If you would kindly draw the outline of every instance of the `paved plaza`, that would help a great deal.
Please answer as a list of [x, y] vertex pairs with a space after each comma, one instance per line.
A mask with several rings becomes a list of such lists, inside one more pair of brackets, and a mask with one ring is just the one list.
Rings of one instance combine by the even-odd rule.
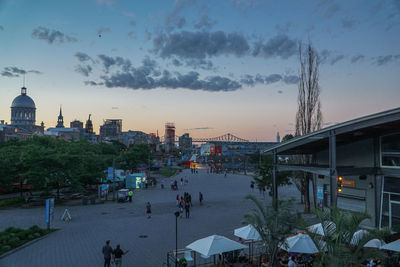
[[[177, 191], [172, 191], [169, 187], [169, 179], [166, 179], [167, 188], [163, 189], [159, 187], [141, 191], [135, 191], [133, 203], [111, 203], [83, 206], [56, 206], [54, 227], [60, 229], [47, 237], [0, 260], [0, 267], [51, 267], [58, 266], [73, 267], [103, 266], [103, 257], [101, 250], [106, 240], [111, 240], [111, 247], [120, 244], [123, 250], [129, 249], [129, 253], [123, 256], [123, 266], [155, 267], [162, 266], [166, 259], [167, 252], [175, 248], [175, 218], [174, 213], [177, 209], [175, 199]], [[250, 186], [251, 176], [237, 175], [231, 175], [207, 174], [205, 170], [200, 170], [198, 174], [193, 174], [189, 171], [185, 170], [173, 179], [179, 179], [185, 176], [189, 178], [189, 184], [179, 188], [180, 196], [186, 191], [192, 195], [193, 208], [189, 219], [178, 219], [178, 247], [182, 248], [196, 240], [214, 234], [219, 234], [234, 239], [233, 230], [242, 226], [243, 215], [254, 207], [251, 201], [243, 199], [245, 196], [252, 193], [260, 197], [258, 190], [251, 191]], [[0, 211], [0, 231], [10, 226], [26, 228], [36, 224], [42, 227], [46, 227], [44, 220], [45, 210], [41, 208], [5, 210]], [[280, 197], [300, 196], [294, 186], [280, 187]], [[69, 208], [72, 218], [68, 223], [61, 222], [60, 218], [65, 208]], [[145, 205], [148, 200], [152, 205], [152, 217], [148, 220], [145, 214]], [[198, 199], [199, 190], [204, 194], [204, 204], [200, 207]], [[267, 196], [267, 201], [271, 201], [271, 197]], [[139, 236], [148, 236], [143, 239]]]

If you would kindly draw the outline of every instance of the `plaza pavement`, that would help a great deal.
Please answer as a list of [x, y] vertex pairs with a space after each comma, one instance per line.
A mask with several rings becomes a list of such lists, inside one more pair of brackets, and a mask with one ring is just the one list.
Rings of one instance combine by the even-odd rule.
[[[173, 213], [177, 210], [175, 203], [176, 191], [169, 190], [169, 180], [165, 179], [167, 188], [163, 189], [159, 187], [135, 192], [133, 203], [111, 203], [83, 206], [56, 206], [54, 227], [60, 229], [47, 237], [0, 260], [0, 267], [90, 267], [103, 266], [103, 257], [101, 250], [106, 240], [111, 240], [111, 247], [120, 244], [123, 250], [129, 249], [129, 253], [123, 256], [123, 266], [142, 267], [161, 267], [166, 260], [167, 252], [175, 248], [175, 217]], [[189, 219], [178, 219], [178, 247], [183, 248], [190, 243], [198, 239], [214, 234], [219, 234], [234, 239], [233, 230], [242, 226], [243, 215], [255, 207], [250, 200], [244, 200], [245, 196], [252, 193], [250, 186], [251, 176], [229, 174], [226, 178], [220, 174], [207, 174], [205, 170], [200, 170], [198, 174], [192, 174], [188, 169], [172, 178], [178, 180], [185, 175], [189, 180], [189, 184], [179, 188], [179, 193], [188, 192], [192, 195], [193, 208]], [[36, 224], [42, 227], [46, 227], [44, 220], [44, 207], [39, 208], [0, 210], [0, 231], [10, 226], [26, 228]], [[296, 197], [300, 196], [295, 186], [285, 186], [279, 189], [280, 197]], [[72, 218], [71, 222], [63, 223], [60, 218], [65, 208], [69, 208]], [[145, 213], [145, 205], [148, 200], [152, 205], [152, 219], [147, 219]], [[199, 207], [198, 194], [200, 190], [204, 196], [204, 204]], [[253, 194], [260, 196], [258, 190], [254, 190]], [[271, 201], [271, 197], [267, 196], [267, 201]], [[148, 238], [139, 238], [144, 234]]]

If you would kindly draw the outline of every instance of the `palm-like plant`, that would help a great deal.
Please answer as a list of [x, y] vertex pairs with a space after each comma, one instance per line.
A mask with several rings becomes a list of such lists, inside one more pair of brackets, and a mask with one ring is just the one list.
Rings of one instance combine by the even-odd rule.
[[278, 203], [278, 211], [274, 210], [272, 205], [261, 201], [253, 195], [249, 195], [245, 198], [252, 200], [257, 208], [249, 213], [245, 214], [244, 219], [245, 222], [251, 224], [259, 233], [266, 250], [266, 253], [269, 257], [272, 266], [276, 266], [277, 262], [277, 255], [279, 250], [279, 246], [284, 243], [286, 236], [292, 233], [300, 217], [294, 208], [293, 201], [281, 200]]
[[[380, 251], [375, 249], [367, 249], [363, 247], [368, 241], [374, 238], [382, 239], [388, 234], [387, 230], [379, 231], [380, 230], [362, 231], [355, 235], [355, 234], [360, 228], [360, 224], [366, 219], [371, 217], [365, 213], [355, 213], [343, 211], [335, 207], [327, 209], [314, 211], [322, 225], [324, 235], [319, 235], [314, 232], [306, 230], [315, 243], [319, 248], [321, 252], [316, 259], [320, 265], [325, 264], [328, 266], [345, 266], [349, 263], [361, 263], [367, 259], [382, 255]], [[368, 253], [364, 253], [366, 249]]]

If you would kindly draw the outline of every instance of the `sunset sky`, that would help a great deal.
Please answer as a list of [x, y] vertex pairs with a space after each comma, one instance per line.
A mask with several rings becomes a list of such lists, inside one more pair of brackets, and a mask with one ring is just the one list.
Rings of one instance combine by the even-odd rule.
[[163, 133], [165, 122], [175, 122], [178, 136], [188, 131], [192, 137], [211, 137], [229, 133], [248, 140], [274, 141], [277, 131], [283, 136], [293, 132], [297, 104], [298, 44], [310, 40], [321, 57], [320, 78], [322, 110], [325, 126], [400, 106], [400, 0], [375, 1], [340, 1], [322, 0], [318, 1], [216, 0], [135, 1], [109, 0], [0, 0], [0, 119], [9, 122], [11, 102], [21, 91], [24, 73], [28, 95], [35, 100], [37, 124], [44, 121], [46, 127], [55, 127], [60, 105], [62, 105], [65, 125], [76, 118], [84, 122], [91, 113], [96, 133], [103, 119], [123, 119], [123, 131], [134, 130]]

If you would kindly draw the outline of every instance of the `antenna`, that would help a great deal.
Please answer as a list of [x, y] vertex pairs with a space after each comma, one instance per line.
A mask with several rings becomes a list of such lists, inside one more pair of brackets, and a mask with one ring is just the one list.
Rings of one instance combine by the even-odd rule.
[[23, 75], [23, 87], [25, 87], [25, 72]]

